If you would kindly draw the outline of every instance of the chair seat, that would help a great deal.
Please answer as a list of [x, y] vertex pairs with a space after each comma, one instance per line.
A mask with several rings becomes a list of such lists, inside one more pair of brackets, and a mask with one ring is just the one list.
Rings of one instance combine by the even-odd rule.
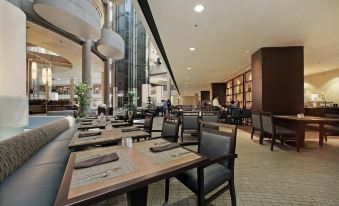
[[[224, 166], [218, 163], [216, 163], [204, 168], [204, 184], [205, 192], [206, 194], [210, 192], [217, 187], [224, 183], [231, 178], [231, 171]], [[192, 191], [196, 193], [198, 192], [198, 187], [197, 168], [195, 168], [178, 175], [176, 178], [185, 185]]]
[[324, 125], [325, 132], [332, 133], [334, 133], [339, 134], [339, 127], [334, 126], [330, 125]]
[[296, 136], [296, 132], [293, 130], [283, 127], [278, 127], [274, 128], [276, 129], [276, 134], [279, 136]]

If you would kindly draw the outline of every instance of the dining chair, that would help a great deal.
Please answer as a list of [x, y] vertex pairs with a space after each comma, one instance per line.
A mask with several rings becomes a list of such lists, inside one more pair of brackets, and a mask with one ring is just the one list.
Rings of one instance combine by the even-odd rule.
[[179, 127], [179, 118], [172, 116], [168, 116], [170, 117], [164, 117], [162, 128], [161, 130], [153, 130], [150, 132], [161, 132], [161, 136], [149, 138], [152, 139], [161, 138], [165, 139], [169, 141], [177, 143], [178, 141], [179, 135], [178, 137]]
[[263, 138], [262, 123], [261, 116], [260, 112], [256, 111], [252, 111], [251, 114], [252, 121], [252, 125], [251, 140], [253, 140], [253, 137], [255, 132], [258, 131], [260, 132], [259, 143], [262, 144], [263, 144]]
[[202, 112], [201, 116], [201, 120], [204, 121], [209, 122], [213, 122], [218, 123], [220, 121], [219, 118], [219, 112]]
[[[336, 123], [332, 124], [325, 124], [324, 127], [324, 133], [325, 141], [327, 141], [327, 137], [330, 136], [339, 136], [339, 123]], [[339, 119], [339, 115], [327, 114], [326, 113], [325, 117], [335, 119]]]
[[[204, 122], [202, 121], [199, 135], [200, 141], [195, 143], [182, 143], [181, 146], [188, 146], [196, 144], [198, 145], [198, 153], [209, 158], [209, 159], [205, 164], [200, 167], [189, 170], [175, 177], [188, 188], [197, 195], [199, 206], [207, 205], [228, 190], [230, 191], [232, 205], [236, 206], [236, 196], [234, 180], [234, 168], [235, 158], [237, 158], [237, 154], [235, 153], [236, 143], [237, 126], [210, 122]], [[168, 178], [165, 183], [165, 201], [168, 201], [170, 182]], [[219, 129], [210, 129], [214, 127]], [[211, 195], [207, 198], [205, 197]]]
[[246, 124], [249, 124], [249, 120], [251, 119], [251, 110], [249, 109], [243, 108], [241, 109], [241, 113], [240, 115], [241, 121], [246, 122]]
[[241, 112], [240, 108], [231, 108], [230, 112], [230, 116], [233, 124], [240, 124], [241, 122]]
[[[152, 134], [154, 115], [150, 113], [146, 113], [145, 116], [144, 122], [142, 123], [133, 123], [133, 126], [135, 126], [139, 128], [144, 129], [142, 130], [150, 134], [150, 137], [152, 137]], [[140, 140], [138, 139], [137, 139], [138, 141]]]
[[281, 144], [283, 144], [285, 140], [289, 140], [293, 139], [296, 140], [297, 135], [295, 131], [284, 127], [274, 125], [273, 117], [272, 113], [268, 112], [263, 112], [261, 113], [262, 127], [263, 133], [268, 135], [272, 138], [271, 145], [271, 151], [273, 151], [273, 146], [274, 148], [275, 140], [278, 138], [280, 140]]
[[185, 132], [195, 133], [197, 134], [199, 130], [199, 113], [197, 112], [183, 112], [182, 115], [181, 136], [181, 142], [183, 142], [183, 137]]

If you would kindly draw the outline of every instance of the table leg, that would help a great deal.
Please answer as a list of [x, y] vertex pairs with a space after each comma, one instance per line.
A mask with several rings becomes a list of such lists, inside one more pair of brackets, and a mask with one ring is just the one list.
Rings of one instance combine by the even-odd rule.
[[128, 206], [147, 206], [147, 202], [148, 186], [146, 186], [129, 192], [127, 194]]
[[297, 126], [297, 132], [296, 147], [298, 152], [300, 152], [300, 147], [303, 147], [304, 146], [305, 134], [305, 125], [303, 123], [299, 123]]
[[319, 145], [322, 146], [323, 146], [324, 138], [324, 123], [319, 123]]

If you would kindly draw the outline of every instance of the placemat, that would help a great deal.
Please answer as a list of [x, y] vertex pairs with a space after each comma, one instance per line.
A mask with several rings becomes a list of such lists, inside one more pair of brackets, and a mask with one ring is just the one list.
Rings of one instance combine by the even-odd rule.
[[168, 143], [168, 142], [164, 140], [159, 139], [157, 140], [144, 142], [141, 144], [134, 144], [134, 147], [140, 152], [144, 155], [154, 164], [162, 164], [178, 159], [187, 155], [189, 155], [193, 153], [181, 147], [161, 152], [151, 152], [149, 148], [152, 146]]
[[[105, 164], [99, 165], [93, 167], [80, 169], [76, 169], [73, 171], [71, 183], [70, 187], [71, 189], [82, 186], [106, 180], [110, 178], [118, 176], [127, 174], [133, 172], [137, 169], [135, 164], [128, 156], [125, 151], [116, 151], [119, 157], [119, 161], [110, 162]], [[113, 151], [103, 151], [99, 154], [94, 153], [85, 155], [80, 157], [76, 159], [76, 163], [78, 161], [84, 160], [91, 157], [101, 155], [108, 154]]]

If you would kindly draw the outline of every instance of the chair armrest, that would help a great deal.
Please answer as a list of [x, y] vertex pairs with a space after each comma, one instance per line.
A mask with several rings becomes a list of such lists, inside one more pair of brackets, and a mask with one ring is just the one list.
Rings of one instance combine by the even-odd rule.
[[199, 143], [200, 142], [187, 142], [183, 143], [180, 143], [181, 146], [192, 146], [197, 145], [198, 147]]
[[220, 163], [222, 161], [233, 159], [237, 158], [238, 156], [237, 154], [233, 154], [231, 155], [226, 155], [213, 158], [210, 158], [208, 162], [203, 166], [204, 168], [211, 165], [216, 163]]

